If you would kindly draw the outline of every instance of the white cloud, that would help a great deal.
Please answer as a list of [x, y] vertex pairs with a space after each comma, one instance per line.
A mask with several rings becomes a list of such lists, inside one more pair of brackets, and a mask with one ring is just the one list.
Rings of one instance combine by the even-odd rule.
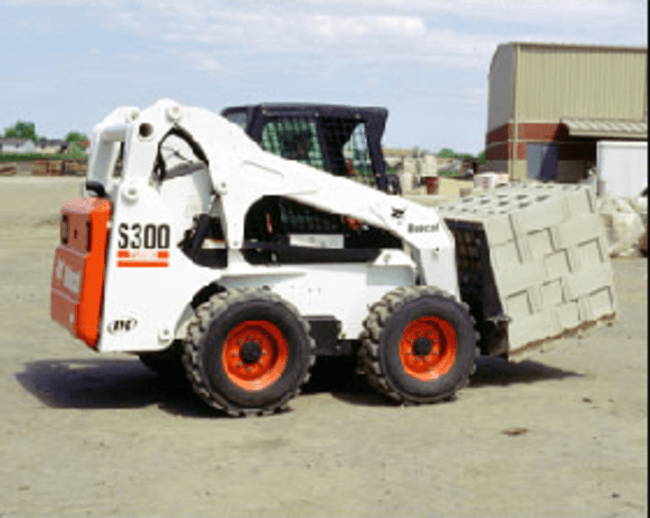
[[[605, 33], [611, 38], [612, 26], [629, 24], [628, 31], [640, 25], [647, 31], [644, 2], [631, 0], [459, 0], [360, 0], [353, 2], [338, 0], [322, 0], [260, 3], [196, 0], [142, 0], [123, 4], [114, 14], [113, 21], [120, 29], [174, 42], [182, 42], [218, 46], [232, 46], [262, 53], [289, 52], [329, 55], [333, 52], [363, 56], [367, 59], [383, 59], [399, 53], [405, 59], [471, 66], [488, 61], [497, 42], [536, 38], [535, 33], [544, 32], [553, 41], [570, 41], [597, 42]], [[517, 24], [531, 31], [519, 37], [503, 27], [507, 24]], [[627, 35], [624, 30], [618, 37], [623, 40]], [[625, 43], [620, 40], [602, 43]]]
[[170, 43], [182, 43], [216, 49], [228, 47], [259, 54], [284, 53], [333, 57], [337, 56], [368, 61], [384, 61], [389, 60], [431, 62], [455, 66], [472, 66], [484, 62], [493, 50], [496, 39], [473, 34], [466, 34], [451, 30], [430, 30], [424, 17], [393, 15], [344, 15], [259, 11], [255, 12], [211, 9], [196, 12], [168, 1], [164, 10], [149, 11], [151, 5], [142, 3], [145, 9], [114, 12], [110, 22], [114, 28], [161, 39]]
[[645, 0], [356, 0], [352, 3], [347, 0], [310, 0], [309, 4], [323, 8], [339, 8], [350, 4], [364, 10], [373, 9], [399, 8], [401, 12], [417, 12], [441, 15], [455, 15], [467, 18], [478, 18], [494, 20], [506, 23], [514, 21], [529, 21], [533, 20], [537, 23], [556, 23], [563, 18], [584, 19], [600, 18], [604, 19], [636, 17], [646, 6]]
[[228, 58], [216, 59], [214, 53], [230, 49], [240, 55], [261, 55], [282, 54], [380, 62], [392, 61], [428, 63], [449, 67], [486, 69], [496, 45], [501, 42], [526, 40], [568, 42], [625, 44], [631, 39], [644, 40], [647, 29], [647, 7], [644, 0], [358, 0], [304, 0], [259, 2], [223, 0], [0, 0], [0, 5], [85, 7], [85, 16], [94, 17], [108, 30], [136, 35], [167, 46], [171, 52], [180, 45], [184, 51], [214, 55], [202, 60], [195, 56], [189, 59], [193, 67], [206, 71], [224, 70]]
[[331, 41], [340, 41], [358, 38], [379, 37], [389, 38], [394, 37], [404, 37], [421, 36], [425, 34], [427, 30], [425, 22], [422, 18], [410, 16], [347, 16], [325, 15], [300, 15], [285, 21], [304, 37], [308, 38], [310, 34], [314, 34], [327, 37]]

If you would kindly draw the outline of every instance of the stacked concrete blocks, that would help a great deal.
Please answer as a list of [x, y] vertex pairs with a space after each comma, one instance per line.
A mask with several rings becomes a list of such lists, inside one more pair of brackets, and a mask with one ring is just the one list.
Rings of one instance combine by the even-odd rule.
[[[529, 346], [614, 315], [617, 305], [611, 263], [608, 255], [604, 229], [597, 211], [595, 196], [591, 190], [581, 185], [536, 184], [505, 185], [483, 195], [467, 197], [437, 208], [452, 230], [460, 225], [471, 225], [484, 230], [494, 282], [503, 313], [509, 318], [507, 330], [508, 356], [515, 356]], [[463, 261], [463, 248], [457, 244], [459, 262]]]

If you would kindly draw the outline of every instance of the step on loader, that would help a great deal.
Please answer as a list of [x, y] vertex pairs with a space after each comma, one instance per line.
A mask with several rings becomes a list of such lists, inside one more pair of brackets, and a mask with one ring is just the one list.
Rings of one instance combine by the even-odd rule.
[[[582, 248], [568, 227], [527, 228], [519, 201], [499, 206], [490, 216], [472, 207], [448, 207], [449, 226], [436, 210], [398, 196], [399, 183], [387, 176], [379, 146], [386, 110], [310, 105], [283, 105], [224, 109], [224, 116], [163, 99], [145, 110], [125, 106], [110, 113], [94, 130], [84, 195], [65, 203], [61, 214], [61, 242], [55, 253], [51, 293], [51, 317], [97, 352], [127, 352], [137, 354], [146, 365], [160, 372], [184, 372], [194, 391], [210, 406], [233, 416], [260, 415], [282, 411], [305, 383], [318, 356], [356, 355], [371, 385], [398, 404], [430, 403], [450, 398], [469, 381], [479, 354], [508, 355], [615, 310], [609, 263], [601, 256], [599, 286], [593, 290], [587, 274], [552, 277], [562, 266], [559, 256], [566, 251], [569, 274], [572, 259], [590, 265], [598, 254], [598, 235]], [[515, 269], [506, 254], [525, 245], [522, 263]], [[549, 195], [541, 201], [533, 196], [527, 204], [534, 208], [547, 199], [566, 204], [565, 195]], [[552, 273], [531, 281], [525, 274], [538, 275], [532, 264]], [[516, 232], [508, 237], [503, 225], [515, 222]], [[510, 268], [518, 275], [509, 280], [505, 270]], [[533, 242], [552, 249], [534, 248]]]

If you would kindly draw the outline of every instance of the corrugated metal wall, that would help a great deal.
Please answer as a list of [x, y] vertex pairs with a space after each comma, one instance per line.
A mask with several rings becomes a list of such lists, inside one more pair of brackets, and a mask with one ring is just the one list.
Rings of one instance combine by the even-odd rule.
[[521, 121], [558, 121], [562, 117], [625, 119], [643, 119], [647, 89], [647, 50], [601, 47], [548, 46], [520, 44], [516, 74], [516, 120]]
[[512, 45], [499, 45], [495, 53], [491, 64], [488, 83], [488, 132], [501, 126], [512, 120], [514, 116], [514, 87], [513, 83], [515, 51]]

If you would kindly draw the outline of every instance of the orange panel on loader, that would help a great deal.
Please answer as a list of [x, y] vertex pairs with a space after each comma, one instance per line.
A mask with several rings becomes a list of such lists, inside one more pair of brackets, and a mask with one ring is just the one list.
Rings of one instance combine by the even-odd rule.
[[67, 202], [62, 209], [61, 234], [61, 244], [56, 248], [51, 287], [51, 317], [69, 330], [74, 336], [83, 340], [91, 347], [95, 347], [99, 337], [99, 333], [108, 233], [108, 223], [111, 211], [110, 201], [103, 198], [81, 197]]

